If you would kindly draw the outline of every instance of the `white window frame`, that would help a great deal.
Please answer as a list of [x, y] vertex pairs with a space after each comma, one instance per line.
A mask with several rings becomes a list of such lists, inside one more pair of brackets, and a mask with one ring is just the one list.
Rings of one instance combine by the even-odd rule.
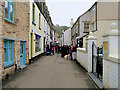
[[95, 14], [95, 6], [92, 10], [92, 16], [96, 15]]

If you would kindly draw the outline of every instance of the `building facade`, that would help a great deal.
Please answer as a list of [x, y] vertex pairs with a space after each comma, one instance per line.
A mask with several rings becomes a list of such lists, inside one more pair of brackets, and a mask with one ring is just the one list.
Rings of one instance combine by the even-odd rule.
[[[2, 6], [1, 9], [1, 19], [2, 23], [1, 26], [2, 29], [0, 33], [0, 46], [1, 44], [0, 51], [0, 56], [2, 63], [2, 74], [3, 78], [4, 78], [9, 75], [14, 73], [15, 70], [21, 69], [27, 66], [29, 62], [29, 30], [30, 26], [29, 25], [29, 2], [20, 2], [22, 3], [16, 2], [11, 2], [7, 0], [4, 1], [3, 3], [2, 1], [0, 6]], [[21, 14], [22, 12], [22, 16]]]
[[71, 37], [72, 45], [77, 45], [78, 43], [76, 38], [79, 36], [79, 33], [80, 29], [79, 31], [80, 27], [79, 24], [80, 26], [79, 22], [79, 18], [78, 18], [75, 23], [71, 26]]
[[64, 31], [64, 45], [71, 45], [71, 28], [69, 27], [65, 30]]
[[1, 20], [0, 26], [1, 24], [0, 31], [0, 61], [0, 77], [1, 75], [4, 79], [14, 73], [15, 70], [23, 69], [24, 68], [30, 63], [31, 63], [31, 60], [45, 52], [45, 45], [48, 44], [54, 40], [54, 33], [52, 21], [48, 10], [46, 4], [45, 6], [45, 2], [38, 0], [31, 0], [28, 2], [17, 2], [6, 0], [4, 2], [0, 2], [0, 22]]
[[44, 0], [41, 2], [40, 3], [40, 7], [42, 15], [42, 30], [43, 40], [42, 38], [43, 42], [43, 45], [42, 43], [43, 47], [43, 51], [45, 52], [45, 46], [48, 45], [49, 45], [49, 48], [53, 43], [54, 41], [53, 36], [54, 38], [54, 34], [53, 31], [54, 33], [53, 27], [52, 18], [51, 20], [50, 14], [48, 10], [48, 6], [47, 8], [46, 3]]
[[[82, 41], [82, 44], [81, 42], [80, 46], [85, 48], [86, 46], [86, 39], [89, 35], [90, 30], [92, 33], [93, 31], [93, 34], [96, 38], [97, 36], [97, 45], [98, 47], [102, 47], [103, 42], [102, 44], [103, 39], [102, 35], [106, 33], [110, 30], [110, 26], [109, 28], [110, 23], [115, 22], [118, 26], [118, 3], [116, 2], [104, 2], [101, 0], [99, 1], [94, 3], [91, 8], [79, 17], [78, 18], [74, 24], [71, 31], [72, 38], [71, 39], [74, 45], [75, 44], [76, 44]], [[78, 30], [79, 34], [77, 36], [77, 32]], [[109, 11], [111, 10], [114, 12]], [[79, 24], [76, 23], [79, 22]], [[80, 28], [77, 28], [78, 27]]]
[[38, 4], [40, 2], [34, 2], [34, 0], [31, 0], [30, 3], [30, 30], [29, 45], [29, 49], [30, 47], [29, 54], [29, 59], [31, 59], [41, 54], [42, 52], [43, 54], [42, 43], [42, 35], [41, 22], [42, 22], [41, 18], [41, 14]]
[[46, 5], [46, 2], [43, 0], [44, 1], [40, 0], [42, 1], [36, 0], [37, 1], [32, 0], [34, 1], [30, 1], [30, 11], [31, 9], [30, 13], [31, 11], [30, 16], [30, 40], [29, 38], [30, 42], [29, 40], [30, 47], [29, 45], [30, 51], [29, 50], [30, 55], [29, 58], [31, 62], [31, 59], [36, 57], [44, 53], [45, 51], [45, 46], [48, 44], [50, 46], [52, 41], [52, 37], [55, 36], [51, 33], [53, 30], [53, 26], [52, 22], [48, 9]]

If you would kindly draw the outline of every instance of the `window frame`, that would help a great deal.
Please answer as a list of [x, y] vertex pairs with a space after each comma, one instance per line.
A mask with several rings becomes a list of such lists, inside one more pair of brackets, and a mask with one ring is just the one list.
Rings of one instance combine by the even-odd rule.
[[[87, 22], [85, 22], [84, 25], [84, 31], [88, 31], [89, 31], [90, 27], [90, 24]], [[86, 24], [86, 25], [85, 26], [85, 24]], [[88, 29], [89, 30], [87, 30], [87, 29]]]
[[[6, 49], [6, 55], [4, 50], [4, 68], [6, 68], [14, 64], [14, 41], [12, 40], [4, 40], [4, 49]], [[9, 48], [11, 48], [11, 56], [11, 60], [9, 60]], [[6, 57], [6, 62], [5, 59], [5, 55]], [[6, 48], [5, 46], [6, 43]], [[11, 47], [10, 46], [11, 43]]]
[[[40, 40], [41, 36], [37, 34], [35, 34], [35, 49], [35, 53], [37, 53], [41, 51], [40, 48]], [[38, 40], [36, 37], [39, 37]], [[36, 50], [37, 47], [37, 52]], [[37, 45], [36, 46], [36, 44], [37, 44]]]
[[[12, 3], [11, 0], [4, 0], [8, 2], [8, 18], [5, 17], [6, 15], [5, 8], [4, 6], [4, 20], [8, 21], [9, 22], [14, 23], [14, 0], [12, 0]], [[12, 14], [12, 19], [11, 21], [10, 9], [10, 5], [12, 5], [12, 11], [13, 9]], [[4, 3], [5, 5], [5, 2]]]
[[41, 14], [39, 12], [39, 28], [41, 31], [40, 23], [41, 25]]
[[93, 7], [92, 10], [92, 16], [95, 16], [95, 7]]
[[96, 31], [95, 27], [95, 23], [96, 22], [92, 23], [92, 31]]
[[35, 21], [35, 6], [33, 2], [32, 9], [33, 7], [32, 13], [33, 11], [32, 16], [33, 16], [32, 19], [32, 23], [35, 27], [36, 26]]

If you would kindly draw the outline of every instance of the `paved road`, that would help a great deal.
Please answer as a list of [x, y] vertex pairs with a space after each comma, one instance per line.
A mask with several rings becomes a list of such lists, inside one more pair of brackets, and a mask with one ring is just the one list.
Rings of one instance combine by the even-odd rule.
[[6, 88], [95, 88], [95, 86], [92, 82], [87, 76], [86, 73], [83, 68], [78, 65], [75, 61], [67, 60], [60, 57], [60, 54], [57, 58], [57, 55], [53, 56], [43, 56], [33, 63], [28, 66], [28, 67], [12, 76], [10, 79], [3, 82], [3, 87]]

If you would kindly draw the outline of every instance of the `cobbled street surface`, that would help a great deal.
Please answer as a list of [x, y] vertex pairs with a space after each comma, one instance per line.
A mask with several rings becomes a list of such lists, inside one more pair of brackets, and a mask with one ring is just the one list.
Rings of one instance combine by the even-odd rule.
[[43, 56], [41, 57], [37, 60], [31, 64], [26, 68], [17, 73], [10, 77], [10, 79], [3, 81], [3, 88], [95, 88], [95, 86], [91, 80], [90, 80], [86, 74], [87, 73], [80, 65], [76, 64], [76, 62], [75, 61], [67, 60], [63, 58], [56, 54], [55, 56]]

